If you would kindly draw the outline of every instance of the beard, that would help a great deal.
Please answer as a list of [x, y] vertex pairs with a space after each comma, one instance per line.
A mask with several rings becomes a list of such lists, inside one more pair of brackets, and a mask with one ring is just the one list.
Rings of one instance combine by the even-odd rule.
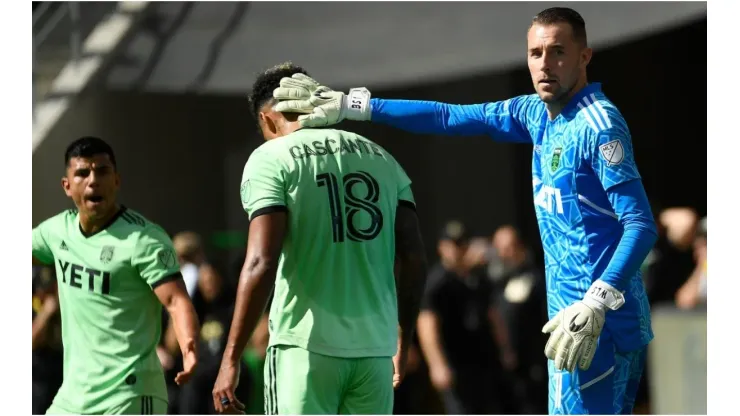
[[537, 89], [538, 95], [543, 102], [547, 104], [564, 104], [568, 99], [568, 97], [574, 86], [563, 86], [559, 84], [557, 89], [553, 91], [548, 92]]

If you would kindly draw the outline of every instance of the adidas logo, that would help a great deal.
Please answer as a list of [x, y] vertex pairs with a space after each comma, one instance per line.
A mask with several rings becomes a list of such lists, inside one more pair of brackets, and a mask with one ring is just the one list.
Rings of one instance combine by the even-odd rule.
[[68, 248], [65, 242], [63, 240], [60, 246], [60, 249], [66, 251], [68, 251]]

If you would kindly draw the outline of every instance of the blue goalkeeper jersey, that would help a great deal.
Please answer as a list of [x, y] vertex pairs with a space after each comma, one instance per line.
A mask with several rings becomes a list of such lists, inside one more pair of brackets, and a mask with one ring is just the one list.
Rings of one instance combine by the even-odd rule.
[[650, 309], [639, 267], [655, 241], [655, 225], [633, 156], [630, 134], [624, 119], [615, 106], [602, 93], [600, 84], [590, 84], [576, 94], [555, 120], [549, 120], [545, 105], [536, 94], [515, 97], [505, 101], [471, 105], [453, 105], [434, 102], [372, 99], [372, 120], [419, 133], [466, 135], [487, 134], [495, 140], [533, 144], [532, 179], [534, 202], [544, 252], [549, 317], [554, 317], [558, 311], [583, 298], [593, 281], [600, 278], [625, 293], [625, 303], [619, 310], [608, 312], [605, 326], [620, 351], [631, 351], [646, 345], [653, 337], [650, 320]]

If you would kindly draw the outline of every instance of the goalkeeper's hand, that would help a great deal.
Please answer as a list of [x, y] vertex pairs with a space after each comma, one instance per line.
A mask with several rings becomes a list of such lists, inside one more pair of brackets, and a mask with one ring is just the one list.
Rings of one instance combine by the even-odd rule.
[[321, 127], [336, 124], [345, 119], [360, 121], [366, 121], [370, 119], [371, 112], [370, 105], [371, 94], [366, 88], [352, 88], [348, 95], [325, 86], [321, 86], [318, 82], [304, 74], [298, 73], [292, 76], [281, 79], [280, 86], [274, 90], [273, 97], [280, 101], [273, 109], [279, 112], [287, 112], [304, 113], [297, 118], [302, 127]]
[[592, 285], [583, 299], [562, 310], [542, 328], [543, 333], [551, 333], [545, 348], [545, 354], [549, 360], [554, 360], [555, 368], [561, 370], [574, 371], [577, 363], [580, 370], [587, 370], [590, 366], [594, 356], [598, 339], [604, 325], [607, 310], [616, 310], [624, 304], [624, 298], [623, 294], [610, 285], [598, 279]]

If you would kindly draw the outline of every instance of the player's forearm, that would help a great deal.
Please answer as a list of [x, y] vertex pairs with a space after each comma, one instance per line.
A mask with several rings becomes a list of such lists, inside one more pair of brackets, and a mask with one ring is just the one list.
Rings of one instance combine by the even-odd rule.
[[163, 343], [165, 348], [169, 354], [176, 356], [179, 352], [179, 342], [177, 336], [176, 330], [172, 321], [169, 321], [168, 325], [165, 331], [164, 341]]
[[259, 255], [254, 258], [249, 258], [245, 261], [238, 287], [234, 314], [224, 357], [225, 362], [235, 363], [239, 361], [251, 335], [257, 326], [263, 314], [275, 281], [277, 266], [277, 261], [269, 260]]
[[626, 290], [629, 281], [638, 271], [657, 240], [657, 228], [643, 186], [639, 180], [635, 180], [618, 185], [607, 193], [613, 208], [624, 228], [624, 232], [616, 249], [606, 269], [600, 279], [620, 291]]
[[166, 307], [171, 317], [171, 324], [173, 328], [183, 357], [189, 352], [195, 350], [199, 331], [199, 325], [197, 316], [191, 300], [185, 296], [177, 297]]
[[489, 130], [485, 108], [485, 104], [463, 105], [456, 105], [430, 101], [406, 100], [395, 100], [371, 98], [372, 113], [371, 120], [376, 123], [383, 123], [409, 132], [421, 134], [456, 135], [479, 135], [486, 134]]

